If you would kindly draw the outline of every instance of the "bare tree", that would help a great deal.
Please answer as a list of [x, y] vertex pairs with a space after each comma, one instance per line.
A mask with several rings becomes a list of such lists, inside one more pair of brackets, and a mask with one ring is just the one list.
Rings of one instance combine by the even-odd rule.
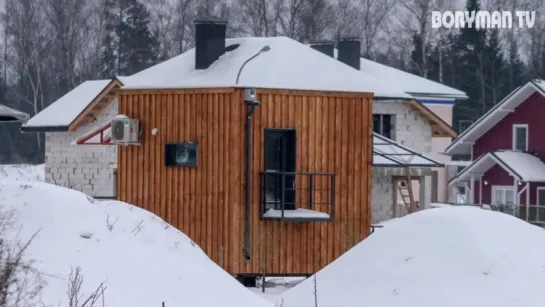
[[29, 247], [40, 231], [36, 232], [30, 239], [23, 243], [17, 240], [13, 240], [7, 239], [9, 231], [14, 233], [16, 226], [14, 218], [16, 212], [12, 211], [4, 211], [0, 213], [0, 307], [21, 307], [32, 306], [38, 303], [39, 294], [45, 284], [39, 273], [34, 267], [34, 261], [26, 256]]
[[[51, 38], [43, 26], [44, 22], [44, 17], [42, 13], [42, 8], [43, 0], [7, 0], [5, 12], [3, 16], [3, 26], [5, 27], [6, 39], [6, 43], [9, 45], [6, 56], [8, 83], [11, 78], [11, 88], [14, 95], [23, 103], [31, 107], [34, 114], [36, 114], [46, 106], [46, 99], [45, 94], [46, 84], [45, 61], [42, 59], [47, 59], [50, 53], [51, 43]], [[39, 134], [37, 134], [37, 148], [41, 148], [41, 140]]]
[[76, 82], [76, 65], [86, 65], [85, 61], [77, 64], [78, 54], [87, 44], [90, 36], [88, 26], [92, 11], [90, 5], [91, 1], [81, 0], [46, 0], [43, 8], [47, 23], [47, 29], [51, 36], [51, 55], [48, 70], [52, 75], [54, 82], [55, 96], [61, 96], [73, 88]]

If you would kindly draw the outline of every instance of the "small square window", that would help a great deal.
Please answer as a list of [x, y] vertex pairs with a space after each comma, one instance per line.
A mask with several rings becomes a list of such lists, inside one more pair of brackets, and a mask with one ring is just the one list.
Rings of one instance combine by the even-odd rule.
[[394, 115], [386, 114], [373, 114], [373, 132], [374, 132], [383, 136], [389, 139], [392, 139], [392, 116]]
[[197, 167], [198, 144], [190, 142], [183, 143], [166, 144], [165, 149], [165, 165], [175, 167]]

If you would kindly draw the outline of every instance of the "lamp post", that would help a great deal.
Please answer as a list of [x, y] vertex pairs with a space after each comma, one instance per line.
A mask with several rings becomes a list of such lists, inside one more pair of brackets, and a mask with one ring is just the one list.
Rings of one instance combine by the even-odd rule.
[[270, 47], [267, 45], [263, 46], [260, 51], [245, 61], [241, 66], [238, 72], [236, 80], [236, 84], [238, 84], [240, 76], [241, 73], [246, 64], [261, 54], [270, 50]]
[[[250, 221], [251, 217], [251, 165], [252, 153], [251, 149], [252, 143], [251, 135], [252, 125], [251, 119], [256, 107], [260, 105], [260, 103], [255, 95], [255, 89], [245, 89], [245, 93], [249, 92], [244, 102], [248, 107], [248, 112], [246, 118], [246, 127], [245, 131], [246, 137], [245, 174], [245, 210], [244, 233], [244, 257], [249, 260], [251, 257], [251, 238], [250, 240], [251, 225]], [[242, 70], [247, 63], [261, 54], [270, 50], [270, 46], [263, 46], [260, 51], [245, 61], [240, 68], [237, 75], [236, 84], [238, 83]]]

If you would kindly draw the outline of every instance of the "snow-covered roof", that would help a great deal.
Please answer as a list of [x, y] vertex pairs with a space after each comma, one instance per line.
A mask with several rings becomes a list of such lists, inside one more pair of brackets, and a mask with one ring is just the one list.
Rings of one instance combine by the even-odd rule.
[[524, 85], [519, 87], [508, 95], [480, 118], [466, 130], [462, 133], [445, 149], [445, 153], [450, 155], [461, 154], [469, 154], [471, 151], [472, 144], [509, 114], [512, 112], [535, 92], [538, 92], [545, 97], [545, 81], [541, 80], [535, 80], [529, 82]]
[[[226, 40], [226, 46], [239, 44], [239, 47], [224, 54], [207, 69], [195, 70], [195, 48], [180, 55], [131, 76], [119, 78], [127, 89], [132, 88], [142, 89], [149, 88], [201, 88], [224, 87], [247, 87], [281, 89], [329, 91], [358, 92], [373, 93], [375, 97], [411, 99], [411, 96], [398, 89], [398, 86], [384, 80], [379, 80], [372, 74], [358, 71], [338, 61], [287, 37], [247, 37]], [[237, 84], [237, 76], [243, 63], [258, 53], [264, 46], [268, 46], [270, 50], [262, 53], [246, 64], [240, 74], [239, 82]]]
[[27, 123], [22, 126], [22, 131], [31, 131], [35, 128], [48, 128], [52, 130], [66, 131], [68, 127], [85, 109], [113, 80], [109, 79], [107, 80], [92, 80], [84, 82], [57, 100], [30, 119]]
[[407, 148], [391, 140], [376, 133], [373, 133], [373, 166], [390, 167], [442, 167], [442, 164], [415, 151]]
[[23, 121], [29, 118], [29, 114], [19, 111], [3, 105], [0, 105], [0, 122], [16, 122]]
[[[465, 92], [459, 90], [414, 74], [382, 64], [373, 61], [362, 57], [360, 60], [360, 69], [361, 71], [374, 76], [378, 79], [382, 79], [389, 83], [394, 85], [398, 88], [406, 93], [411, 95], [416, 98], [430, 98], [439, 99], [443, 98], [458, 99], [466, 99], [468, 98]], [[337, 59], [337, 49], [334, 49], [334, 55]]]
[[520, 181], [527, 182], [545, 182], [545, 163], [539, 158], [531, 154], [519, 151], [507, 150], [503, 151], [498, 151], [490, 152], [480, 157], [469, 166], [464, 169], [449, 181], [449, 186], [460, 182], [469, 181], [472, 176], [477, 179], [493, 166], [498, 165], [515, 178]]

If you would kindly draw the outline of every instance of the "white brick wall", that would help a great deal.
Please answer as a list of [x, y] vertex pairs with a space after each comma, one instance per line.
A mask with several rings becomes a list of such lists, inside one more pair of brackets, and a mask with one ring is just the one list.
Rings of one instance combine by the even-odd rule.
[[110, 197], [115, 196], [114, 177], [114, 171], [112, 165], [117, 163], [117, 146], [89, 145], [70, 145], [74, 140], [107, 120], [117, 115], [117, 100], [114, 100], [98, 117], [96, 121], [88, 125], [82, 126], [73, 132], [47, 132], [45, 143], [45, 178], [46, 182], [75, 189], [96, 197]]
[[[373, 114], [388, 114], [393, 115], [393, 124], [392, 139], [402, 145], [423, 154], [431, 155], [432, 147], [432, 130], [431, 125], [409, 110], [404, 102], [394, 101], [374, 101], [373, 106]], [[400, 206], [394, 206], [394, 193], [397, 193], [393, 185], [392, 176], [405, 176], [405, 168], [393, 168], [373, 167], [372, 172], [372, 222], [376, 223], [404, 215], [404, 209]], [[420, 196], [419, 201], [422, 207], [428, 207], [431, 200], [431, 176], [429, 176], [430, 169], [424, 168], [419, 169], [411, 169], [411, 176], [419, 176], [421, 183], [417, 190]]]
[[431, 125], [409, 110], [405, 103], [393, 101], [374, 101], [373, 106], [373, 114], [387, 114], [394, 115], [393, 120], [394, 129], [392, 135], [392, 139], [397, 142], [420, 153], [431, 154], [432, 150], [432, 130]]

